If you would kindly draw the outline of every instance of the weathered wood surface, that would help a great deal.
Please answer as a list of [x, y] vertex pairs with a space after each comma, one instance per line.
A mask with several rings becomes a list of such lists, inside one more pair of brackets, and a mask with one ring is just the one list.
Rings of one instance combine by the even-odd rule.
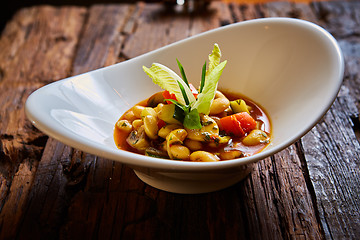
[[[58, 8], [43, 6], [22, 9], [9, 21], [0, 38], [0, 202], [0, 239], [29, 239], [184, 239], [360, 239], [360, 147], [359, 143], [360, 73], [360, 3], [356, 1], [301, 3], [275, 2], [266, 4], [227, 4], [216, 1], [211, 4], [208, 11], [196, 14], [172, 12], [159, 4], [143, 4], [94, 5], [88, 8], [67, 6]], [[295, 17], [315, 22], [331, 32], [340, 43], [346, 62], [346, 69], [343, 86], [333, 106], [320, 122], [302, 139], [283, 151], [256, 164], [254, 171], [243, 181], [230, 188], [213, 193], [197, 195], [182, 195], [159, 191], [141, 182], [127, 166], [76, 150], [46, 136], [34, 128], [26, 118], [23, 109], [26, 98], [33, 90], [56, 80], [129, 59], [181, 39], [227, 24], [257, 18], [274, 16]]]

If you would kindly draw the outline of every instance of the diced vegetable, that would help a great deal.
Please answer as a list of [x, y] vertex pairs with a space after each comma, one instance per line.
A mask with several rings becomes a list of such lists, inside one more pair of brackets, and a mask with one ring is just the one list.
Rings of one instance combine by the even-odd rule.
[[220, 119], [220, 129], [224, 131], [226, 132], [224, 133], [231, 135], [238, 136], [240, 137], [245, 135], [245, 133], [242, 128], [240, 124], [240, 123], [235, 116], [236, 115], [229, 115], [231, 116], [227, 116]]
[[237, 120], [239, 121], [242, 128], [245, 133], [246, 133], [252, 130], [256, 127], [257, 123], [256, 122], [249, 114], [245, 112], [241, 112], [241, 113], [234, 114]]
[[190, 89], [193, 94], [196, 99], [198, 95], [199, 94], [196, 88], [190, 83], [189, 84]]
[[224, 117], [220, 119], [220, 126], [221, 130], [225, 131], [227, 134], [241, 137], [242, 136], [246, 135], [244, 134], [250, 131], [256, 127], [256, 122], [249, 114], [245, 112], [240, 112], [242, 113], [238, 113], [228, 116]]
[[158, 118], [162, 120], [167, 123], [180, 124], [182, 123], [180, 122], [173, 117], [175, 112], [175, 104], [166, 104], [168, 105], [164, 105], [161, 110], [160, 110], [158, 114]]
[[148, 147], [145, 151], [145, 155], [148, 156], [159, 158], [169, 158], [167, 152], [162, 151], [157, 149], [153, 147]]
[[146, 136], [145, 131], [143, 127], [141, 127], [137, 130], [135, 130], [130, 133], [126, 140], [128, 144], [139, 151], [143, 151], [150, 146], [150, 144], [146, 138]]
[[[175, 94], [171, 94], [169, 91], [165, 90], [162, 94], [164, 99], [170, 99], [177, 100]], [[165, 101], [169, 104], [171, 104], [173, 103], [169, 101]]]
[[250, 114], [249, 109], [248, 111], [248, 107], [245, 102], [245, 101], [241, 99], [238, 99], [230, 102], [230, 106], [234, 113], [246, 112]]
[[160, 129], [166, 125], [166, 122], [160, 119], [159, 119], [157, 123], [158, 129]]

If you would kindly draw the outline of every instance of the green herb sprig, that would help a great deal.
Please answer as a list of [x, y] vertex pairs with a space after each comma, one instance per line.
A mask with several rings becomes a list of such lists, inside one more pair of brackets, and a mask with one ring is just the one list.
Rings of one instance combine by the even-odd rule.
[[214, 98], [217, 87], [218, 81], [227, 62], [228, 61], [220, 62], [221, 52], [219, 46], [215, 43], [212, 53], [209, 56], [209, 65], [207, 70], [206, 68], [207, 64], [205, 60], [202, 70], [199, 92], [197, 98], [192, 94], [189, 83], [186, 76], [184, 68], [178, 59], [176, 59], [182, 77], [180, 77], [170, 69], [163, 65], [158, 63], [153, 63], [150, 68], [143, 66], [145, 72], [153, 81], [153, 82], [176, 96], [176, 100], [172, 99], [167, 99], [165, 100], [175, 104], [175, 111], [173, 117], [183, 123], [184, 127], [191, 129], [199, 129], [202, 127], [200, 119], [200, 114], [209, 114], [210, 110], [210, 106]]

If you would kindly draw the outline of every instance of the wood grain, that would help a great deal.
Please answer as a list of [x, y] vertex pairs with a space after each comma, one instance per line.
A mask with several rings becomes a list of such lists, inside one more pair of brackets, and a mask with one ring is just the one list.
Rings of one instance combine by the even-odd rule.
[[[0, 182], [0, 239], [26, 239], [30, 238], [51, 239], [144, 239], [355, 239], [360, 236], [359, 208], [359, 181], [360, 147], [357, 137], [360, 131], [359, 112], [360, 95], [358, 85], [360, 80], [359, 27], [359, 2], [354, 1], [303, 3], [275, 2], [261, 4], [226, 3], [216, 1], [211, 3], [207, 11], [194, 13], [171, 10], [158, 3], [146, 4], [141, 2], [134, 4], [94, 5], [90, 7], [61, 7], [39, 6], [20, 10], [7, 25], [0, 39], [0, 112]], [[343, 86], [333, 106], [320, 122], [302, 139], [283, 151], [254, 165], [254, 169], [244, 181], [224, 190], [206, 194], [192, 195], [172, 194], [152, 188], [139, 180], [130, 168], [122, 164], [79, 151], [46, 136], [37, 130], [26, 120], [23, 107], [27, 97], [31, 92], [47, 83], [126, 60], [196, 34], [236, 22], [257, 18], [276, 16], [301, 18], [321, 25], [336, 37], [344, 53], [346, 68]]]
[[30, 8], [19, 11], [11, 22], [7, 25], [2, 34], [0, 44], [0, 66], [2, 77], [0, 82], [1, 100], [1, 123], [0, 127], [1, 133], [0, 152], [1, 160], [1, 189], [0, 238], [5, 239], [12, 238], [16, 235], [26, 211], [29, 193], [32, 189], [34, 178], [47, 137], [37, 131], [26, 119], [23, 108], [26, 98], [31, 92], [47, 83], [69, 76], [71, 69], [72, 60], [84, 17], [85, 9], [81, 8], [68, 7], [60, 8], [44, 7], [40, 8]]
[[359, 140], [356, 135], [360, 129], [354, 126], [359, 126], [359, 82], [360, 52], [356, 50], [359, 45], [359, 16], [360, 2], [353, 2], [349, 4], [338, 2], [331, 2], [327, 3], [314, 3], [315, 14], [319, 16], [318, 23], [327, 29], [333, 36], [337, 38], [343, 51], [346, 64], [344, 83], [337, 99], [329, 111], [324, 117], [302, 141], [306, 160], [312, 184], [315, 192], [319, 214], [327, 239], [357, 239], [360, 235], [360, 222], [359, 213], [360, 208], [358, 196], [360, 195], [360, 184], [359, 180], [360, 174], [360, 149]]

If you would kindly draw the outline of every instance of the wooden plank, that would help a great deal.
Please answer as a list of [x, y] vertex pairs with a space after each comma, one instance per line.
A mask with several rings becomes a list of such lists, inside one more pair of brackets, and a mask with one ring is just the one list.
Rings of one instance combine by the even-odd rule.
[[[359, 34], [340, 33], [343, 48], [348, 50], [345, 57], [351, 64], [347, 69], [345, 85], [333, 108], [315, 128], [300, 141], [283, 151], [254, 165], [254, 169], [248, 178], [232, 187], [214, 193], [195, 195], [172, 194], [155, 189], [141, 182], [130, 169], [122, 164], [87, 154], [50, 139], [43, 150], [46, 137], [33, 129], [17, 107], [22, 107], [26, 97], [34, 89], [54, 80], [84, 72], [133, 57], [195, 34], [233, 22], [268, 16], [285, 16], [317, 21], [319, 5], [279, 3], [261, 5], [212, 2], [208, 11], [199, 14], [168, 12], [159, 4], [114, 5], [110, 6], [96, 5], [87, 10], [83, 8], [58, 8], [45, 7], [25, 9], [9, 24], [20, 29], [9, 31], [0, 40], [0, 46], [9, 46], [5, 52], [0, 52], [0, 87], [8, 94], [0, 96], [5, 105], [0, 109], [9, 109], [8, 113], [0, 115], [4, 123], [10, 123], [12, 118], [20, 122], [15, 126], [1, 126], [1, 157], [5, 156], [7, 160], [0, 163], [1, 237], [6, 238], [26, 238], [30, 236], [44, 238], [68, 238], [195, 239], [213, 238], [242, 239], [312, 239], [354, 237], [358, 234], [358, 202], [359, 152], [346, 151], [346, 158], [337, 158], [346, 149], [358, 149], [351, 121], [358, 112], [356, 105], [359, 97], [355, 82], [359, 81], [359, 58], [356, 45]], [[9, 72], [12, 64], [19, 64], [18, 56], [27, 56], [27, 53], [43, 66], [34, 71], [28, 60], [18, 68], [22, 71]], [[326, 179], [341, 183], [342, 189], [333, 189]], [[62, 59], [58, 65], [52, 60], [51, 53]], [[350, 179], [340, 173], [342, 169], [350, 170]], [[33, 39], [37, 44], [35, 48], [24, 39]], [[347, 162], [334, 165], [331, 159]], [[27, 82], [25, 76], [29, 76], [31, 84]], [[329, 28], [337, 22], [329, 22]], [[337, 138], [330, 138], [334, 133]]]
[[[312, 213], [311, 201], [309, 197], [298, 161], [287, 163], [292, 167], [284, 168], [275, 168], [273, 163], [282, 159], [269, 159], [259, 163], [250, 178], [237, 186], [221, 192], [207, 195], [176, 197], [172, 194], [161, 192], [145, 185], [135, 178], [133, 173], [122, 165], [119, 169], [121, 175], [120, 180], [113, 187], [121, 191], [109, 192], [107, 180], [115, 178], [111, 174], [119, 175], [118, 171], [112, 171], [113, 164], [109, 161], [93, 158], [86, 159], [85, 155], [81, 154], [77, 157], [66, 154], [67, 165], [73, 166], [66, 177], [59, 175], [57, 182], [62, 182], [62, 186], [54, 186], [54, 189], [61, 189], [68, 185], [67, 179], [77, 179], [72, 172], [80, 168], [81, 182], [87, 187], [81, 188], [82, 184], [75, 184], [73, 195], [68, 211], [71, 221], [67, 222], [60, 230], [61, 235], [74, 237], [87, 236], [103, 236], [150, 238], [161, 236], [179, 236], [185, 238], [195, 237], [202, 238], [212, 236], [220, 236], [224, 233], [237, 238], [274, 237], [303, 235], [317, 238], [319, 232], [317, 227], [302, 226], [301, 223], [314, 223], [313, 215], [307, 213], [302, 215], [297, 212], [304, 209]], [[146, 5], [140, 17], [141, 27], [137, 26], [135, 34], [140, 38], [149, 34], [149, 29], [157, 33], [156, 38], [162, 39], [167, 38], [172, 21], [164, 21], [169, 17], [165, 14], [153, 15], [161, 10], [158, 5]], [[223, 21], [218, 18], [208, 21], [197, 16], [192, 19], [190, 35], [199, 33], [220, 26]], [[275, 195], [268, 196], [272, 190], [272, 186], [279, 185], [275, 180], [287, 174], [289, 170], [293, 170], [284, 184], [284, 190], [290, 184], [302, 186], [301, 190], [294, 190], [288, 195], [283, 192]], [[132, 57], [140, 54], [139, 49], [150, 51], [168, 42], [154, 41], [145, 47], [143, 42], [129, 37], [126, 44], [133, 44], [131, 48], [139, 51], [125, 54]], [[305, 199], [299, 209], [291, 210], [293, 195]], [[241, 191], [252, 193], [253, 201], [242, 203], [244, 195], [239, 195]], [[242, 218], [241, 209], [255, 209], [255, 215], [247, 215]], [[224, 206], [218, 206], [220, 199], [232, 199], [231, 204]], [[35, 216], [43, 216], [43, 210], [30, 215], [29, 220]], [[237, 206], [238, 213], [231, 218], [229, 214], [233, 212], [233, 206]], [[149, 188], [151, 193], [158, 192], [155, 199], [148, 196]], [[44, 152], [44, 158], [41, 163], [50, 157], [46, 155], [54, 150]], [[87, 38], [98, 38], [85, 30], [84, 35], [88, 33]], [[147, 229], [146, 236], [135, 229]], [[72, 196], [62, 190], [61, 194], [68, 198]], [[171, 214], [167, 213], [168, 208], [178, 210]], [[122, 226], [122, 228], [109, 228], [107, 222], [113, 226]], [[213, 5], [212, 9], [220, 9], [222, 5]], [[167, 228], [159, 228], [162, 223], [167, 223]], [[244, 225], [249, 227], [239, 235], [238, 230], [244, 230]], [[210, 226], [222, 226], [223, 230], [219, 230]], [[222, 19], [231, 19], [231, 16], [222, 15]], [[94, 167], [87, 167], [91, 162], [97, 163]], [[46, 204], [56, 204], [56, 198]], [[273, 180], [271, 177], [264, 178], [265, 175], [276, 176]], [[57, 216], [59, 221], [59, 215], [52, 213], [48, 216]], [[191, 212], [198, 212], [196, 218]], [[246, 187], [239, 189], [243, 183]], [[237, 221], [239, 225], [230, 224]], [[269, 175], [269, 169], [274, 171]], [[208, 202], [205, 208], [203, 202]], [[221, 12], [228, 12], [221, 8]], [[127, 189], [126, 193], [120, 190]], [[297, 231], [288, 231], [295, 228]], [[208, 195], [213, 195], [215, 200]], [[102, 62], [101, 59], [94, 62]], [[92, 67], [94, 63], [88, 63]], [[198, 226], [192, 228], [188, 226]]]
[[[359, 126], [359, 104], [356, 108], [356, 102], [359, 102], [359, 53], [357, 46], [359, 46], [359, 14], [356, 10], [360, 7], [359, 2], [354, 1], [346, 2], [334, 1], [332, 2], [316, 2], [311, 4], [311, 9], [307, 9], [302, 3], [290, 4], [282, 16], [289, 17], [298, 17], [321, 25], [337, 38], [344, 53], [346, 64], [344, 83], [340, 94], [329, 112], [319, 124], [308, 134], [301, 141], [307, 166], [311, 182], [309, 188], [313, 187], [316, 194], [316, 205], [325, 235], [327, 239], [356, 238], [360, 233], [359, 210], [360, 206], [357, 200], [359, 193], [359, 160], [360, 148], [356, 136], [360, 129], [353, 126]], [[279, 13], [279, 4], [268, 3], [265, 8], [270, 14]], [[335, 186], [344, 186], [339, 189]]]
[[[246, 209], [249, 209], [247, 222], [256, 239], [268, 238], [272, 239], [289, 238], [322, 239], [322, 229], [320, 224], [317, 220], [312, 195], [307, 186], [307, 177], [304, 173], [302, 154], [297, 143], [268, 159], [263, 160], [256, 164], [254, 170], [251, 174], [251, 178], [244, 180], [249, 187], [243, 191], [249, 195], [244, 198], [250, 200]], [[236, 11], [237, 18], [249, 19], [263, 17], [288, 17], [296, 14], [297, 17], [308, 15], [311, 10], [308, 5], [302, 4], [301, 7], [285, 2], [276, 2], [263, 5], [240, 5], [240, 13]]]
[[121, 54], [127, 59], [129, 59], [159, 48], [184, 38], [188, 36], [189, 18], [175, 12], [168, 12], [166, 8], [161, 4], [144, 4], [140, 2], [137, 6], [137, 11], [138, 17], [134, 24], [136, 27], [134, 32], [128, 36]]
[[[60, 234], [66, 234], [66, 231], [59, 231], [64, 223], [66, 213], [73, 196], [81, 190], [86, 182], [90, 167], [96, 161], [96, 157], [71, 148], [50, 138], [47, 143], [39, 165], [26, 209], [26, 214], [22, 223], [21, 228], [18, 234], [18, 238], [25, 238], [29, 235], [52, 239]], [[114, 63], [117, 59], [119, 52], [113, 52], [121, 48], [114, 48], [114, 43], [119, 43], [119, 35], [131, 8], [127, 5], [95, 5], [88, 10], [86, 23], [83, 27], [81, 36], [76, 53], [76, 57], [69, 63], [73, 63], [73, 70], [72, 74], [74, 75], [101, 67], [110, 62]], [[112, 162], [106, 161], [111, 166]]]
[[40, 157], [47, 138], [43, 134], [36, 130], [26, 118], [24, 112], [24, 104], [29, 94], [37, 88], [45, 84], [68, 76], [71, 69], [71, 62], [85, 12], [83, 8], [75, 7], [66, 7], [59, 9], [48, 7], [34, 7], [19, 11], [3, 31], [0, 41], [0, 64], [1, 74], [0, 89], [1, 93], [0, 100], [1, 104], [0, 109], [1, 122], [0, 127], [1, 134], [0, 143], [1, 200], [0, 227], [0, 239], [14, 238], [25, 213], [28, 196], [32, 186]]
[[[74, 237], [81, 236], [110, 236], [113, 238], [133, 238], [150, 239], [157, 236], [169, 236], [178, 237], [177, 233], [181, 233], [185, 236], [203, 235], [206, 231], [196, 232], [196, 228], [190, 231], [186, 231], [187, 225], [181, 225], [184, 231], [180, 231], [171, 213], [169, 216], [168, 208], [164, 209], [161, 203], [165, 203], [165, 206], [171, 206], [168, 199], [174, 199], [174, 195], [156, 190], [147, 186], [137, 179], [131, 170], [117, 163], [113, 165], [106, 164], [104, 159], [100, 167], [97, 160], [96, 165], [90, 169], [86, 186], [83, 192], [80, 192], [75, 195], [70, 206], [68, 215], [72, 220], [65, 225], [61, 234]], [[160, 10], [163, 7], [159, 5], [146, 5], [138, 22], [149, 22], [144, 20], [149, 18], [147, 11], [151, 12], [147, 8]], [[165, 34], [171, 32], [166, 30], [173, 24], [170, 20], [168, 25], [163, 23], [162, 25], [156, 24], [156, 32]], [[184, 222], [193, 222], [193, 215], [184, 215], [183, 208], [178, 208], [174, 206], [177, 210], [180, 218], [184, 218]], [[133, 45], [132, 49], [144, 48], [142, 42], [130, 37], [126, 42]], [[145, 35], [150, 27], [142, 23], [142, 28], [136, 27], [136, 34], [139, 36]], [[157, 196], [155, 200], [146, 195], [149, 191]], [[158, 219], [160, 214], [166, 212], [166, 219]], [[120, 55], [136, 56], [137, 53], [127, 53]], [[156, 17], [167, 19], [168, 15], [164, 14]], [[186, 207], [193, 206], [195, 211], [193, 202], [189, 201]], [[167, 224], [168, 228], [164, 228], [163, 223], [169, 222], [170, 220], [171, 224]], [[146, 232], [135, 230], [139, 229], [146, 229]], [[186, 34], [188, 31], [180, 31], [178, 32]], [[206, 227], [206, 221], [203, 220], [203, 226]], [[162, 209], [159, 214], [155, 209]], [[201, 201], [197, 205], [204, 205]], [[206, 215], [201, 215], [202, 220]], [[186, 35], [180, 36], [185, 39]], [[144, 7], [140, 3], [139, 7]], [[89, 198], [94, 200], [89, 202]], [[128, 51], [125, 47], [124, 52]], [[189, 196], [190, 201], [193, 197]], [[177, 199], [178, 203], [182, 200]]]
[[360, 148], [358, 135], [360, 130], [359, 111], [360, 93], [358, 88], [360, 81], [360, 41], [359, 14], [360, 2], [356, 1], [344, 2], [337, 1], [324, 3], [312, 3], [319, 23], [337, 39], [343, 52], [346, 64], [343, 86], [336, 100], [330, 110], [309, 134], [305, 136], [302, 142], [312, 184], [315, 192], [320, 219], [327, 239], [357, 239], [360, 235], [360, 203], [358, 197], [360, 193]]
[[[243, 199], [249, 199], [249, 209], [247, 213], [249, 227], [252, 232], [256, 233], [255, 239], [261, 238], [280, 239], [302, 238], [307, 239], [321, 239], [321, 225], [317, 222], [311, 195], [306, 186], [305, 178], [301, 164], [301, 160], [298, 155], [298, 149], [295, 144], [269, 159], [259, 162], [247, 183], [251, 186], [245, 192], [248, 196]], [[266, 235], [260, 232], [266, 232]]]
[[[259, 163], [250, 178], [234, 187], [215, 193], [208, 194], [205, 201], [204, 196], [181, 196], [181, 202], [171, 194], [162, 192], [153, 199], [157, 201], [156, 208], [158, 212], [150, 218], [144, 216], [144, 220], [131, 225], [122, 234], [135, 234], [133, 229], [146, 229], [150, 226], [154, 227], [161, 223], [154, 222], [154, 218], [168, 226], [150, 235], [149, 239], [160, 234], [172, 237], [175, 232], [182, 238], [194, 237], [205, 238], [211, 237], [216, 238], [227, 234], [231, 237], [241, 239], [256, 238], [286, 238], [303, 236], [309, 238], [321, 238], [321, 228], [316, 219], [311, 196], [309, 192], [303, 175], [301, 163], [299, 159], [289, 162], [285, 160], [295, 154], [284, 151], [276, 159], [268, 159]], [[223, 16], [207, 21], [199, 17], [194, 17], [191, 26], [191, 36], [209, 29], [221, 26], [226, 18], [228, 22], [235, 21], [231, 9], [225, 10], [221, 4], [212, 4], [210, 7], [212, 16]], [[180, 219], [179, 223], [184, 222], [191, 226], [197, 226], [196, 228], [184, 229], [182, 225], [178, 226], [174, 219], [166, 214], [165, 207], [158, 203], [164, 203], [167, 209], [172, 209], [171, 213], [176, 219]], [[143, 30], [137, 29], [136, 34], [145, 36], [150, 26], [143, 26]], [[273, 186], [283, 185], [279, 194], [271, 195]], [[288, 193], [284, 191], [290, 186], [299, 186]], [[226, 199], [227, 205], [221, 205], [221, 199]], [[202, 202], [207, 202], [208, 208], [204, 209]], [[192, 211], [196, 211], [198, 215], [186, 214]], [[278, 183], [279, 179], [284, 178], [284, 182]], [[244, 199], [254, 199], [245, 203]], [[253, 209], [245, 213], [243, 209]], [[238, 214], [232, 214], [235, 208]], [[259, 17], [259, 15], [253, 15], [252, 18]], [[253, 14], [258, 14], [258, 11], [253, 11]], [[263, 178], [264, 174], [270, 177]], [[271, 174], [267, 172], [270, 168]], [[233, 9], [237, 7], [234, 4]], [[289, 166], [285, 168], [280, 166]], [[238, 223], [234, 226], [234, 222]]]
[[[146, 221], [148, 216], [154, 215], [154, 201], [145, 196], [142, 192], [145, 188], [145, 184], [141, 182], [129, 168], [118, 163], [102, 159], [96, 159], [95, 164], [88, 173], [85, 187], [83, 191], [79, 192], [75, 195], [69, 208], [68, 216], [70, 216], [71, 221], [67, 222], [62, 229], [61, 233], [72, 238], [80, 237], [84, 236], [88, 238], [94, 236], [112, 238], [128, 238], [127, 237], [151, 238], [150, 230], [157, 231], [158, 227], [153, 228], [146, 226], [146, 234], [142, 231], [133, 231], [134, 223], [142, 222], [146, 222], [153, 226], [156, 222], [150, 221]], [[171, 17], [166, 13], [161, 12], [163, 8], [162, 5], [157, 4], [151, 5], [146, 5], [139, 3], [136, 7], [133, 14], [139, 16], [135, 22], [133, 17], [130, 17], [132, 28], [126, 27], [125, 35], [126, 43], [124, 50], [119, 55], [126, 58], [135, 56], [139, 54], [139, 49], [144, 49], [144, 42], [139, 39], [146, 39], [142, 34], [147, 33], [147, 38], [149, 34], [147, 31], [151, 28], [144, 22], [158, 22], [164, 17], [163, 24], [156, 24], [156, 30], [150, 30], [163, 35], [159, 36], [153, 35], [157, 38], [163, 37], [167, 41], [173, 41], [179, 37], [174, 35], [170, 40], [166, 39], [165, 35], [172, 37], [171, 29], [165, 22], [172, 26], [182, 27], [177, 21], [173, 22], [167, 19]], [[160, 43], [153, 42], [149, 48], [157, 48], [152, 45]], [[129, 29], [135, 30], [135, 33], [130, 32]], [[126, 47], [129, 43], [133, 48]]]
[[137, 8], [139, 13], [139, 17], [136, 23], [136, 31], [128, 37], [122, 53], [126, 59], [132, 58], [167, 45], [174, 42], [184, 39], [188, 37], [232, 22], [230, 13], [226, 4], [215, 2], [209, 6], [209, 11], [203, 12], [196, 12], [196, 14], [182, 12], [170, 11], [161, 4], [148, 4], [138, 3]]
[[73, 75], [79, 74], [102, 67], [107, 64], [114, 63], [117, 59], [122, 43], [121, 41], [122, 37], [121, 31], [125, 24], [128, 17], [134, 9], [128, 5], [94, 5], [90, 10], [87, 23], [83, 31], [76, 56], [74, 62], [73, 71]]
[[317, 15], [319, 19], [319, 23], [337, 38], [349, 37], [358, 34], [360, 31], [359, 18], [360, 14], [359, 12], [360, 6], [360, 2], [355, 0], [351, 0], [349, 1], [343, 1], [319, 2], [314, 2], [312, 5], [315, 10]]
[[359, 186], [360, 182], [359, 162], [360, 156], [360, 146], [352, 129], [351, 124], [350, 112], [344, 112], [343, 108], [353, 103], [346, 92], [345, 95], [339, 96], [330, 110], [325, 116], [323, 120], [308, 134], [304, 137], [303, 146], [311, 179], [315, 190], [318, 208], [320, 217], [327, 239], [356, 239], [360, 232], [360, 221], [359, 215], [360, 205], [358, 199], [360, 192]]
[[[303, 164], [308, 167], [310, 176], [309, 189], [315, 192], [316, 202], [315, 208], [319, 213], [322, 228], [327, 239], [356, 238], [359, 234], [359, 204], [356, 200], [359, 193], [359, 185], [356, 181], [359, 177], [359, 151], [348, 151], [352, 149], [360, 149], [350, 120], [355, 118], [355, 124], [359, 125], [358, 112], [351, 98], [345, 101], [344, 95], [338, 97], [341, 104], [336, 101], [327, 115], [313, 130], [302, 139], [300, 149], [303, 148], [304, 160]], [[359, 94], [357, 93], [358, 79], [359, 59], [356, 55], [356, 44], [359, 40], [354, 38], [354, 33], [358, 36], [358, 18], [355, 9], [358, 9], [359, 2], [324, 2], [311, 4], [311, 9], [300, 3], [290, 4], [281, 14], [281, 3], [272, 3], [266, 4], [266, 16], [280, 15], [286, 17], [297, 17], [323, 25], [331, 33], [338, 38], [340, 44], [346, 50], [345, 58], [352, 68], [345, 71], [352, 72], [351, 79], [344, 84], [349, 85], [351, 90], [344, 86], [342, 92], [350, 93], [355, 99], [359, 99]], [[344, 186], [337, 190], [336, 186]], [[345, 80], [350, 78], [345, 74]], [[346, 166], [346, 170], [342, 169]]]

